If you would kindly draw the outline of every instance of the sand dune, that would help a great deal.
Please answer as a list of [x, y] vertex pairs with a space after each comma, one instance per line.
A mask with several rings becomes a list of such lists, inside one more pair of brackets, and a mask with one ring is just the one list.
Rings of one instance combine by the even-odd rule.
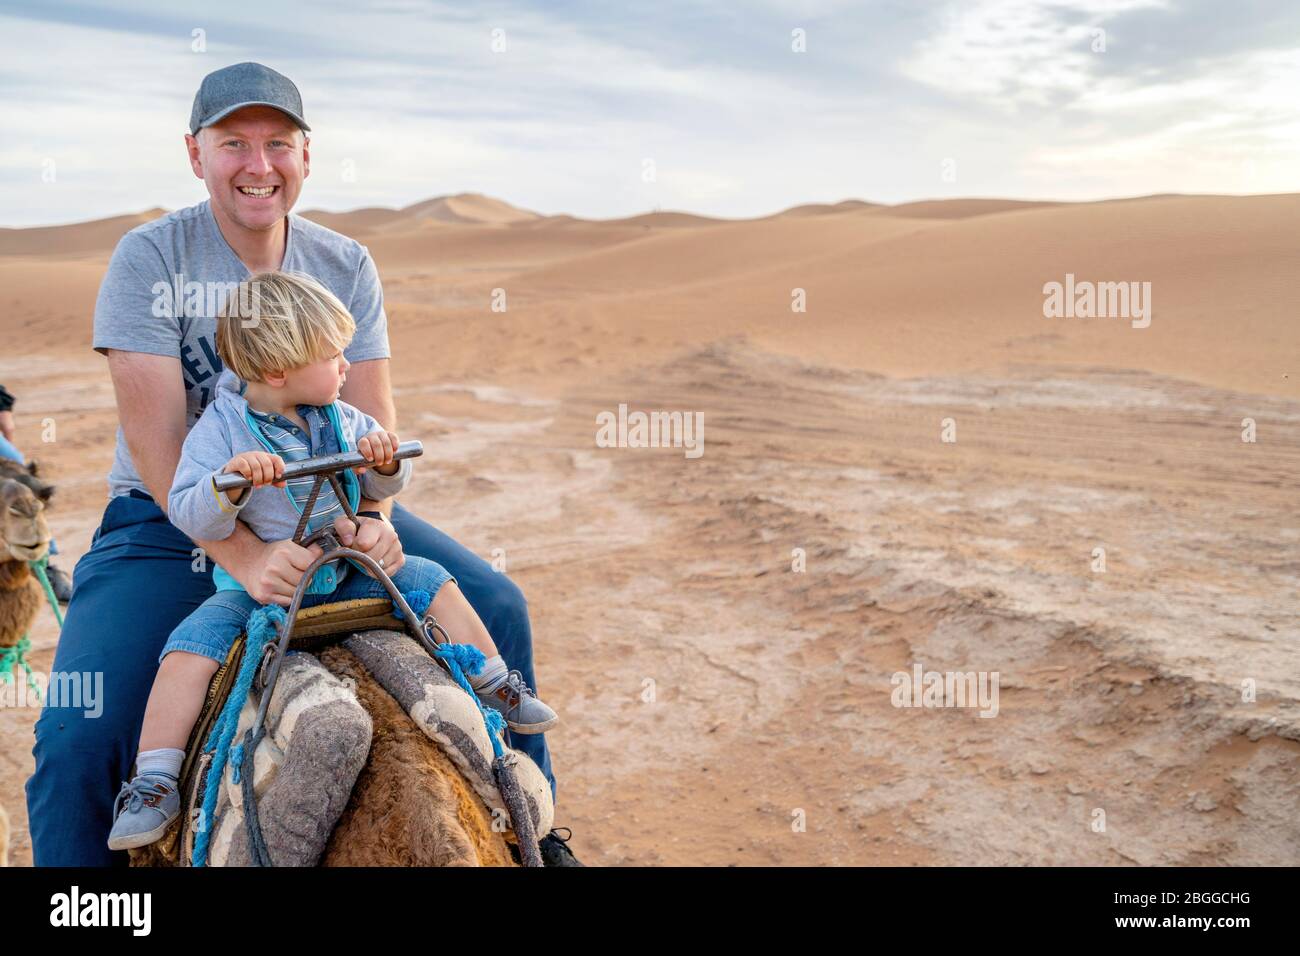
[[405, 217], [413, 219], [463, 223], [509, 223], [532, 220], [539, 217], [537, 213], [520, 209], [500, 200], [478, 194], [467, 193], [453, 196], [438, 197], [403, 208], [402, 212]]
[[731, 277], [765, 273], [797, 263], [812, 264], [856, 246], [925, 229], [926, 224], [875, 216], [868, 211], [832, 216], [800, 216], [704, 225], [696, 228], [664, 230], [611, 249], [597, 251], [544, 268], [523, 273], [513, 280], [531, 291], [558, 287], [596, 294], [609, 292], [634, 293], [715, 283]]
[[[551, 736], [560, 783], [558, 823], [574, 826], [576, 851], [592, 863], [865, 863], [1280, 864], [1300, 861], [1293, 788], [1300, 766], [1295, 475], [1300, 466], [1300, 256], [1295, 249], [1300, 196], [1162, 196], [1083, 204], [954, 199], [881, 206], [856, 200], [802, 206], [747, 221], [661, 211], [604, 222], [531, 213], [465, 193], [400, 208], [311, 214], [369, 245], [384, 278], [400, 431], [427, 446], [405, 503], [483, 555], [500, 553], [530, 601], [541, 687], [564, 721]], [[70, 569], [100, 521], [116, 417], [104, 360], [90, 352], [90, 322], [98, 284], [113, 243], [138, 215], [67, 226], [0, 232], [0, 380], [18, 395], [19, 442], [60, 486], [50, 521]], [[1002, 673], [1001, 716], [892, 707], [890, 676], [913, 666]], [[1082, 281], [1151, 282], [1151, 325], [1138, 329], [1127, 319], [1045, 319], [1043, 285], [1070, 274]], [[596, 447], [594, 416], [620, 406], [703, 414], [706, 451]], [[12, 817], [14, 863], [31, 862], [21, 785], [31, 769], [32, 709], [0, 708], [0, 801]], [[46, 616], [32, 634], [34, 667], [49, 668], [58, 634]], [[1107, 835], [1088, 828], [1097, 807], [1109, 816]], [[1244, 418], [1258, 423], [1258, 442], [1240, 441]], [[793, 809], [807, 813], [807, 833], [791, 832]], [[508, 293], [506, 312], [491, 309], [495, 289]], [[942, 421], [954, 422], [956, 442], [941, 441]]]
[[404, 232], [426, 229], [445, 223], [464, 224], [505, 224], [529, 222], [541, 218], [535, 213], [520, 209], [500, 200], [474, 193], [465, 193], [452, 196], [440, 196], [398, 209], [374, 207], [340, 213], [310, 210], [301, 213], [307, 218], [349, 235], [360, 236], [392, 230]]
[[882, 209], [889, 208], [879, 204], [866, 202], [859, 200], [846, 200], [835, 204], [818, 203], [799, 205], [776, 214], [771, 218], [794, 218], [808, 216], [819, 216], [858, 211], [865, 209]]
[[[489, 223], [421, 222], [407, 213], [443, 199], [397, 211], [370, 209], [344, 214], [333, 225], [352, 225], [378, 261], [393, 303], [483, 304], [496, 286], [506, 288], [530, 322], [556, 296], [584, 300], [597, 354], [613, 351], [632, 314], [647, 316], [637, 327], [650, 346], [668, 349], [702, 344], [718, 336], [745, 334], [770, 347], [814, 361], [894, 374], [965, 370], [1027, 362], [1066, 362], [1143, 369], [1246, 391], [1298, 395], [1297, 332], [1284, 305], [1300, 293], [1300, 260], [1293, 239], [1300, 197], [1167, 197], [1120, 202], [1054, 205], [956, 200], [888, 208], [868, 205], [814, 215], [807, 206], [758, 220], [718, 221], [694, 217], [688, 226], [668, 212], [599, 223], [564, 217]], [[17, 353], [60, 341], [85, 342], [98, 274], [116, 238], [140, 217], [119, 218], [69, 226], [6, 231], [1, 263]], [[1044, 319], [1042, 286], [1069, 273], [1081, 280], [1151, 282], [1153, 312], [1150, 327], [1136, 330], [1122, 319]], [[808, 312], [791, 312], [793, 289], [805, 289]], [[85, 260], [66, 267], [54, 264], [66, 254]], [[473, 208], [500, 211], [493, 200]], [[472, 201], [453, 196], [463, 212]]]
[[107, 254], [97, 252], [84, 258], [66, 260], [61, 255], [0, 257], [0, 295], [4, 304], [5, 315], [0, 326], [0, 354], [7, 358], [21, 355], [48, 354], [69, 350], [75, 355], [91, 345], [93, 307], [107, 262]]
[[718, 219], [681, 212], [667, 211], [650, 213], [624, 218], [597, 221], [603, 226], [634, 226], [646, 229], [669, 228], [683, 228], [712, 225], [725, 221]]
[[67, 225], [15, 229], [11, 228], [0, 229], [0, 256], [70, 256], [111, 250], [122, 235], [130, 229], [163, 215], [165, 210], [155, 208], [144, 212]]
[[[1293, 238], [1300, 196], [1231, 198], [1173, 197], [1123, 203], [1040, 207], [958, 220], [894, 219], [880, 212], [731, 224], [666, 233], [522, 273], [510, 283], [541, 299], [557, 292], [609, 297], [604, 308], [593, 304], [594, 330], [614, 340], [627, 325], [626, 314], [650, 313], [658, 334], [678, 345], [700, 344], [718, 335], [744, 334], [784, 352], [822, 363], [907, 375], [1001, 366], [1025, 362], [1058, 362], [1144, 369], [1250, 392], [1299, 395], [1300, 329], [1288, 319], [1285, 304], [1300, 295], [1300, 261]], [[1152, 322], [1140, 330], [1123, 318], [1045, 319], [1043, 285], [1069, 273], [1081, 280], [1151, 283]], [[808, 312], [791, 312], [793, 289], [805, 289]]]
[[300, 213], [306, 218], [339, 232], [354, 236], [369, 235], [388, 224], [404, 218], [401, 210], [381, 207], [369, 207], [340, 213], [334, 213], [321, 210], [308, 210]]
[[435, 273], [450, 265], [456, 269], [472, 263], [482, 268], [524, 268], [548, 262], [565, 261], [582, 254], [644, 237], [645, 231], [629, 226], [615, 227], [574, 220], [570, 223], [555, 223], [542, 232], [526, 226], [498, 227], [443, 225], [433, 228], [414, 228], [408, 232], [389, 231], [360, 236], [381, 266]]
[[[1249, 392], [1300, 396], [1300, 328], [1288, 318], [1286, 304], [1300, 296], [1300, 259], [1294, 240], [1300, 196], [1228, 198], [1177, 197], [1139, 202], [1052, 207], [949, 222], [939, 228], [904, 234], [742, 280], [727, 280], [701, 292], [703, 307], [744, 316], [745, 329], [764, 342], [818, 361], [907, 375], [1024, 362], [1060, 362], [1144, 369]], [[1068, 273], [1085, 280], [1151, 282], [1153, 307], [1151, 326], [1138, 330], [1122, 319], [1048, 319], [1043, 316], [1044, 283], [1063, 280]], [[789, 312], [790, 288], [808, 288], [809, 314], [801, 317]]]
[[1060, 203], [990, 199], [951, 199], [920, 201], [889, 206], [881, 209], [881, 214], [894, 217], [933, 219], [959, 219], [1061, 205]]

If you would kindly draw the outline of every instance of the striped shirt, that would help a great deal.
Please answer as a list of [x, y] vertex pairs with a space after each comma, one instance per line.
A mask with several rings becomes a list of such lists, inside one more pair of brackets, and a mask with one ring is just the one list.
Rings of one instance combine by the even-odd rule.
[[[262, 413], [249, 406], [248, 413], [258, 423], [262, 435], [287, 464], [309, 458], [339, 453], [341, 449], [333, 427], [323, 408], [299, 404], [296, 409], [309, 429], [306, 433], [288, 418], [277, 413]], [[330, 483], [322, 484], [305, 534], [330, 526], [344, 511]], [[290, 494], [299, 513], [305, 509], [316, 476], [305, 476], [288, 480], [286, 491]]]
[[[242, 452], [276, 452], [276, 445], [262, 431], [270, 426], [288, 458], [354, 449], [359, 438], [382, 429], [373, 417], [342, 400], [314, 409], [299, 405], [283, 414], [302, 419], [303, 424], [264, 412], [255, 417], [244, 395], [246, 384], [226, 368], [218, 381], [215, 397], [186, 437], [167, 501], [167, 516], [174, 526], [196, 541], [223, 540], [233, 534], [240, 520], [264, 543], [292, 540], [301, 515], [297, 500], [287, 489], [268, 485], [253, 489], [236, 503], [214, 488], [214, 480], [223, 473], [232, 455]], [[383, 475], [369, 466], [361, 476], [350, 470], [339, 473], [349, 501], [380, 500], [397, 495], [409, 482], [412, 468], [410, 458], [401, 461], [395, 475]], [[244, 586], [219, 566], [212, 573], [217, 590], [242, 590]], [[339, 514], [334, 496], [327, 492], [321, 506], [330, 511], [311, 522], [316, 531]], [[322, 587], [307, 593], [331, 593], [333, 572], [316, 575]], [[335, 561], [344, 572], [349, 563]], [[302, 494], [309, 493], [310, 484], [304, 484]]]

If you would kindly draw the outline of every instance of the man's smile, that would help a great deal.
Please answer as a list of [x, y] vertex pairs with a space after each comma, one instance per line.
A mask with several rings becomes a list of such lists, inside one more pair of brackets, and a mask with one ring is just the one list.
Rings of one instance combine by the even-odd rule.
[[236, 186], [238, 191], [247, 196], [255, 198], [264, 198], [272, 196], [280, 187], [276, 185], [268, 186]]

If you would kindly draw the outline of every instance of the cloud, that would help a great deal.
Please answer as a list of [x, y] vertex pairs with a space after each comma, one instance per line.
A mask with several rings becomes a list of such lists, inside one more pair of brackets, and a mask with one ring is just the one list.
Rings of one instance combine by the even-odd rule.
[[922, 41], [902, 64], [903, 74], [957, 98], [971, 98], [1013, 114], [1022, 106], [1048, 107], [1083, 94], [1105, 69], [1095, 49], [1105, 37], [1106, 25], [1121, 14], [1142, 9], [1169, 9], [1165, 0], [982, 0], [945, 8], [938, 32]]
[[[1255, 189], [1294, 190], [1297, 177], [1294, 51], [1279, 46], [1300, 27], [1300, 6], [1279, 0], [1245, 0], [1228, 15], [1207, 0], [992, 0], [940, 6], [893, 0], [872, 3], [762, 0], [743, 9], [680, 3], [623, 7], [579, 0], [543, 7], [508, 2], [456, 5], [425, 0], [387, 0], [364, 7], [333, 0], [306, 5], [237, 0], [203, 11], [143, 0], [12, 3], [0, 17], [7, 57], [0, 67], [0, 205], [6, 225], [48, 223], [196, 202], [205, 194], [185, 161], [181, 139], [197, 83], [210, 70], [249, 58], [270, 64], [299, 83], [312, 129], [313, 167], [301, 208], [401, 205], [448, 192], [481, 191], [542, 212], [606, 218], [677, 207], [715, 216], [756, 216], [800, 203], [858, 198], [887, 202], [952, 195], [1094, 198], [1150, 191], [1231, 191], [1248, 187], [1234, 172], [1253, 162]], [[1107, 30], [1106, 53], [1092, 53], [1092, 29]], [[790, 49], [794, 28], [807, 31], [807, 51]], [[940, 175], [947, 158], [956, 161], [957, 181]], [[641, 179], [646, 158], [657, 166], [654, 183]], [[204, 52], [191, 49], [195, 29], [203, 30]], [[51, 161], [58, 172], [53, 184], [42, 178]]]
[[904, 74], [1008, 132], [1003, 145], [1025, 185], [1062, 198], [1084, 198], [1110, 188], [1113, 194], [1177, 191], [1231, 192], [1295, 190], [1300, 147], [1295, 92], [1300, 86], [1300, 54], [1283, 39], [1296, 33], [1278, 27], [1296, 17], [1284, 4], [1249, 4], [1257, 28], [1243, 28], [1240, 15], [1220, 24], [1224, 11], [1198, 3], [1176, 5], [1165, 0], [985, 0], [945, 8], [935, 29], [899, 65]]

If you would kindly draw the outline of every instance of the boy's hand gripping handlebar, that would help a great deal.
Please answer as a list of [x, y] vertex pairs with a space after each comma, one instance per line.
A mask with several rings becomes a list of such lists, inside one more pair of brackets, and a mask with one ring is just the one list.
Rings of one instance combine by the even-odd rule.
[[[285, 464], [282, 480], [322, 474], [331, 474], [350, 468], [361, 466], [372, 467], [371, 463], [356, 450], [342, 453], [315, 457]], [[223, 492], [251, 486], [251, 480], [237, 473], [229, 473], [217, 476], [213, 479], [216, 490]], [[422, 443], [416, 440], [401, 442], [393, 456], [394, 461], [421, 456], [423, 452]]]

